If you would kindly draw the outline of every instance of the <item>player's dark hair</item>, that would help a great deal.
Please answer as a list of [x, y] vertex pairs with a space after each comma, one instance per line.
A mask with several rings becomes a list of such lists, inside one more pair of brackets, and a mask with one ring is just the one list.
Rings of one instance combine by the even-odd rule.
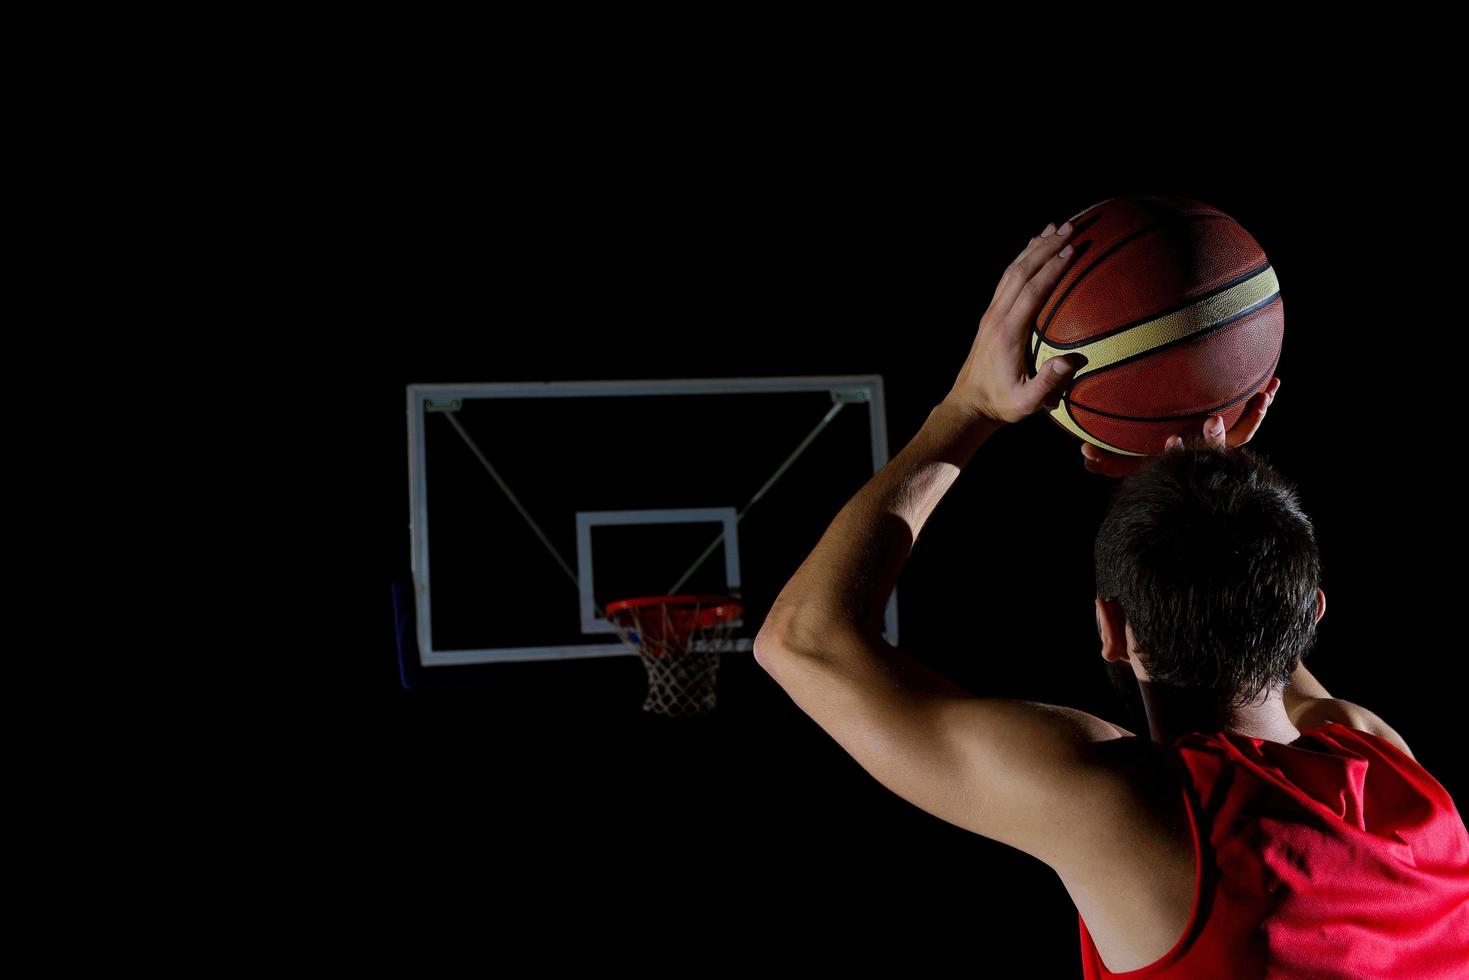
[[1313, 524], [1301, 508], [1296, 488], [1245, 446], [1192, 445], [1163, 453], [1119, 482], [1097, 535], [1094, 552], [1098, 596], [1119, 602], [1134, 636], [1140, 658], [1154, 683], [1217, 692], [1220, 706], [1242, 707], [1264, 692], [1283, 687], [1316, 638], [1316, 591], [1322, 576]]

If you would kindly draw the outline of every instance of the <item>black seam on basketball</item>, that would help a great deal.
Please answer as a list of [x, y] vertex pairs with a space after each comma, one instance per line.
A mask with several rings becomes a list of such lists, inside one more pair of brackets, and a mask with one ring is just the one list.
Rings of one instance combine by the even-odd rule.
[[[1072, 424], [1082, 433], [1108, 445], [1112, 445], [1099, 435], [1091, 431], [1078, 419], [1072, 414], [1068, 408], [1066, 413]], [[1050, 416], [1054, 422], [1064, 430], [1071, 431], [1062, 423], [1053, 416]], [[1063, 397], [1063, 403], [1070, 403], [1070, 398]]]
[[[1095, 269], [1101, 265], [1106, 259], [1124, 246], [1151, 233], [1164, 225], [1165, 221], [1157, 221], [1112, 244], [1110, 248], [1085, 267], [1075, 279], [1067, 285], [1060, 298], [1052, 307], [1044, 322], [1037, 331], [1043, 341], [1056, 314], [1072, 291]], [[1233, 220], [1224, 215], [1203, 213], [1180, 215], [1187, 220], [1216, 220], [1220, 219]], [[1268, 260], [1264, 265], [1269, 266]]]
[[1190, 419], [1201, 415], [1212, 414], [1225, 410], [1240, 401], [1251, 397], [1257, 393], [1262, 382], [1273, 375], [1278, 365], [1280, 353], [1278, 351], [1274, 363], [1247, 388], [1244, 393], [1213, 408], [1179, 415], [1161, 415], [1142, 417], [1128, 416], [1110, 412], [1093, 407], [1070, 397], [1069, 389], [1065, 398], [1068, 404], [1091, 413], [1122, 421], [1152, 422]]

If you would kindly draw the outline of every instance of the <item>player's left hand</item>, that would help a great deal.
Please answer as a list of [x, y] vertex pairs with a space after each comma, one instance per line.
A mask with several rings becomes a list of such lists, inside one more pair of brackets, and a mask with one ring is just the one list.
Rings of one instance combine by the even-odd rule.
[[1057, 355], [1040, 364], [1036, 377], [1029, 377], [1026, 361], [1026, 341], [1037, 313], [1063, 274], [1075, 252], [1070, 242], [1075, 227], [1068, 221], [1059, 228], [1050, 223], [1007, 268], [980, 323], [976, 339], [952, 389], [944, 400], [968, 413], [1003, 423], [1018, 422], [1042, 408], [1055, 408], [1075, 372], [1087, 362], [1083, 355]]

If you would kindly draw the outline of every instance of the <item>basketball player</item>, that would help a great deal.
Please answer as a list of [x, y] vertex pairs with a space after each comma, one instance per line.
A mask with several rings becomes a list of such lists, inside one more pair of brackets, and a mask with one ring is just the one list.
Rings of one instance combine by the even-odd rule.
[[1036, 236], [1003, 274], [956, 382], [910, 443], [845, 506], [772, 606], [755, 642], [756, 659], [806, 713], [886, 787], [937, 817], [1035, 856], [1058, 874], [1078, 908], [1083, 974], [1090, 977], [1469, 977], [1469, 834], [1448, 793], [1416, 761], [1402, 738], [1368, 709], [1330, 696], [1301, 663], [1326, 607], [1314, 534], [1289, 485], [1245, 446], [1260, 425], [1280, 380], [1256, 393], [1234, 428], [1211, 414], [1200, 432], [1174, 435], [1161, 455], [1133, 460], [1082, 446], [1088, 470], [1122, 476], [1094, 547], [1098, 582], [1095, 610], [1102, 659], [1125, 673], [1149, 730], [1140, 735], [1077, 709], [1014, 699], [974, 696], [886, 642], [880, 633], [886, 601], [924, 523], [964, 466], [994, 432], [1058, 402], [1077, 367], [1074, 354], [1052, 357], [1031, 378], [1024, 363], [1027, 330], [1074, 254], [1069, 223]]

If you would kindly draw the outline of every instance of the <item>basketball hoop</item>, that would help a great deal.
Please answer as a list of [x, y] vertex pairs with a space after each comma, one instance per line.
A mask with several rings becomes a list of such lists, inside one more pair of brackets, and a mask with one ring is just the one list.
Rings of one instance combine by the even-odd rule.
[[668, 716], [680, 716], [711, 711], [715, 706], [716, 677], [721, 653], [731, 651], [734, 622], [744, 610], [738, 598], [726, 595], [668, 595], [615, 601], [606, 605], [605, 615], [624, 641], [638, 649], [648, 677], [648, 692], [642, 710]]

